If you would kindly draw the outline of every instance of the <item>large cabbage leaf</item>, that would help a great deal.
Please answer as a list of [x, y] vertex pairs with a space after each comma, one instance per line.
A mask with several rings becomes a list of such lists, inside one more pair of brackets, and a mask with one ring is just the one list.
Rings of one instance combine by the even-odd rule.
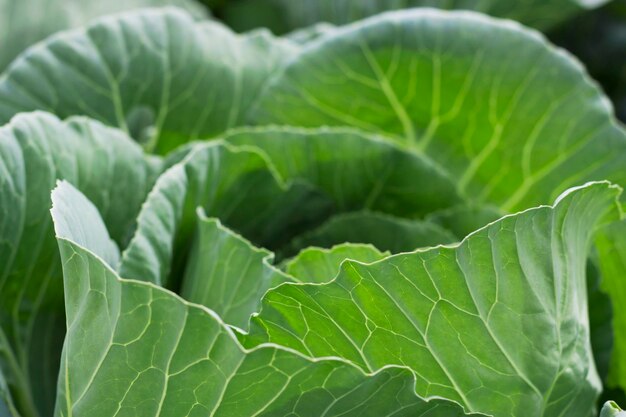
[[89, 116], [126, 131], [149, 150], [164, 153], [187, 141], [217, 134], [232, 126], [240, 124], [262, 83], [296, 49], [290, 41], [275, 39], [267, 31], [238, 36], [219, 23], [206, 21], [196, 23], [188, 13], [172, 8], [131, 12], [99, 19], [87, 28], [66, 32], [50, 38], [20, 56], [0, 80], [0, 123], [6, 123], [15, 113], [33, 110], [47, 110], [63, 118], [77, 114]]
[[[466, 12], [445, 12], [423, 9], [388, 13], [342, 28], [303, 47], [259, 33], [236, 35], [215, 23], [196, 23], [181, 11], [167, 10], [138, 12], [98, 21], [83, 31], [65, 33], [24, 54], [0, 81], [0, 122], [24, 110], [45, 109], [63, 117], [82, 113], [127, 130], [150, 149], [163, 153], [184, 142], [221, 134], [226, 128], [250, 122], [256, 124], [276, 123], [300, 126], [343, 125], [385, 134], [427, 154], [456, 176], [461, 189], [478, 201], [491, 201], [509, 211], [549, 202], [565, 189], [589, 177], [601, 179], [619, 163], [609, 158], [624, 153], [606, 151], [623, 146], [623, 133], [614, 124], [608, 101], [573, 58], [552, 46], [540, 35], [516, 24]], [[71, 76], [79, 63], [84, 77]], [[596, 162], [587, 164], [587, 156]]]
[[462, 194], [475, 201], [492, 203], [508, 212], [551, 201], [566, 188], [587, 180], [610, 178], [619, 183], [624, 181], [625, 133], [615, 123], [609, 101], [568, 54], [549, 45], [543, 37], [512, 22], [500, 21], [469, 13], [448, 13], [432, 10], [413, 10], [383, 14], [335, 31], [329, 36], [307, 45], [268, 85], [251, 114], [251, 121], [257, 124], [273, 123], [313, 127], [328, 125], [351, 126], [381, 134], [431, 158], [450, 173]]
[[[594, 225], [617, 216], [619, 189], [602, 182], [567, 191], [552, 207], [541, 207], [502, 219], [468, 236], [460, 245], [397, 255], [369, 265], [351, 261], [344, 262], [337, 278], [328, 284], [284, 284], [266, 293], [262, 312], [254, 319], [250, 336], [243, 336], [245, 350], [211, 311], [189, 303], [150, 283], [120, 279], [105, 260], [111, 258], [108, 234], [88, 226], [99, 222], [98, 213], [77, 190], [64, 183], [53, 192], [53, 215], [64, 264], [69, 333], [65, 343], [57, 414], [111, 415], [118, 411], [140, 410], [140, 415], [204, 413], [235, 415], [338, 415], [343, 394], [358, 392], [364, 384], [376, 392], [380, 386], [379, 375], [394, 372], [396, 396], [357, 395], [360, 407], [350, 404], [349, 411], [366, 415], [415, 415], [417, 407], [436, 407], [432, 415], [458, 415], [461, 409], [435, 399], [425, 404], [420, 398], [441, 397], [456, 401], [468, 411], [517, 416], [590, 415], [600, 387], [590, 351], [585, 276], [585, 261]], [[81, 213], [56, 208], [58, 201], [72, 201]], [[94, 231], [96, 236], [75, 235], [75, 230]], [[328, 372], [349, 373], [350, 377], [330, 377]], [[314, 363], [328, 371], [313, 370]], [[327, 363], [327, 356], [342, 358]], [[349, 366], [361, 368], [368, 377]]]
[[[64, 261], [68, 336], [65, 341], [56, 416], [83, 415], [106, 417], [129, 413], [138, 416], [163, 415], [258, 416], [298, 415], [311, 417], [357, 415], [376, 417], [386, 415], [404, 416], [426, 414], [435, 417], [466, 416], [460, 406], [444, 399], [424, 400], [415, 394], [413, 377], [409, 370], [399, 367], [387, 367], [375, 373], [365, 373], [353, 364], [339, 358], [308, 358], [291, 349], [266, 343], [247, 350], [240, 344], [230, 328], [212, 311], [187, 302], [172, 293], [150, 283], [121, 279], [104, 260], [114, 255], [106, 250], [108, 238], [106, 233], [93, 236], [75, 235], [75, 231], [95, 232], [93, 225], [100, 221], [97, 211], [81, 194], [67, 183], [62, 183], [53, 194], [53, 212], [60, 251]], [[83, 208], [80, 213], [57, 208], [57, 201]]]
[[[456, 241], [507, 213], [550, 202], [569, 186], [601, 178], [625, 184], [626, 137], [601, 92], [572, 58], [549, 45], [542, 36], [514, 24], [467, 13], [447, 13], [425, 10], [387, 14], [326, 32], [320, 38], [300, 45], [259, 32], [238, 36], [217, 23], [198, 23], [181, 11], [168, 9], [135, 12], [99, 20], [87, 28], [58, 35], [24, 53], [0, 80], [0, 120], [6, 122], [23, 110], [44, 109], [63, 117], [86, 113], [100, 122], [76, 119], [65, 122], [44, 114], [18, 116], [4, 129], [0, 142], [0, 267], [1, 271], [0, 412], [49, 415], [59, 356], [48, 346], [59, 346], [63, 331], [59, 264], [47, 214], [50, 189], [57, 178], [66, 178], [95, 203], [115, 244], [96, 225], [75, 227], [91, 205], [58, 198], [57, 223], [76, 244], [100, 256], [106, 275], [149, 282], [138, 287], [155, 292], [157, 284], [217, 311], [224, 322], [247, 330], [249, 314], [259, 310], [263, 292], [284, 282], [293, 282], [268, 291], [266, 302], [292, 288], [333, 289], [355, 262], [344, 263], [338, 280], [328, 283], [344, 258], [373, 261], [375, 253], [352, 246], [305, 251], [288, 263], [280, 263], [308, 244], [330, 246], [348, 240], [375, 244], [379, 249], [400, 252]], [[580, 330], [579, 338], [553, 356], [562, 359], [563, 373], [541, 407], [534, 387], [544, 388], [542, 376], [528, 378], [529, 364], [514, 357], [514, 372], [493, 360], [496, 375], [504, 369], [520, 387], [521, 398], [510, 391], [506, 401], [494, 394], [490, 406], [476, 386], [460, 389], [440, 381], [426, 389], [416, 382], [417, 402], [444, 393], [470, 411], [516, 416], [527, 399], [534, 413], [591, 413], [599, 386], [589, 355], [586, 291], [580, 288], [588, 248], [576, 248], [579, 259], [568, 279], [575, 281], [579, 315], [562, 323]], [[390, 265], [400, 258], [416, 262], [408, 277], [422, 266], [411, 257], [431, 255], [443, 264], [442, 276], [454, 276], [455, 267], [442, 260], [497, 224], [515, 222], [507, 217], [464, 240], [461, 246], [398, 255], [374, 265]], [[617, 304], [621, 284], [607, 243], [598, 246], [602, 285]], [[595, 327], [594, 344], [603, 376], [611, 343], [610, 328]], [[404, 344], [376, 342], [382, 351], [380, 365], [418, 367], [392, 354]], [[503, 231], [494, 244], [522, 247], [537, 232], [531, 223], [510, 242]], [[285, 347], [309, 356], [329, 356], [321, 348], [285, 338]], [[144, 156], [132, 137], [148, 152], [165, 153], [196, 139], [221, 137], [209, 144], [186, 144], [162, 161]], [[621, 343], [617, 341], [611, 365], [610, 383], [623, 386], [620, 361]], [[252, 351], [265, 336], [258, 328], [272, 308], [266, 307], [245, 342]], [[377, 386], [375, 370], [342, 351], [342, 359], [362, 367], [360, 377]], [[592, 323], [606, 319], [607, 302], [593, 294]], [[544, 256], [555, 256], [552, 235], [542, 235]], [[502, 268], [527, 267], [528, 258], [506, 259]], [[543, 268], [521, 275], [549, 279]], [[535, 314], [540, 327], [552, 316], [546, 311]], [[579, 223], [591, 229], [592, 213], [584, 213]], [[413, 377], [400, 369], [398, 379], [410, 385]], [[530, 322], [520, 319], [516, 332], [523, 335]], [[613, 327], [623, 328], [618, 307]], [[146, 198], [158, 171], [166, 170]], [[224, 286], [224, 278], [236, 279], [234, 287]], [[227, 130], [250, 122], [258, 126]], [[557, 221], [545, 212], [544, 224]], [[534, 344], [548, 343], [550, 332]], [[546, 359], [531, 356], [537, 367]], [[596, 195], [587, 189], [572, 194]], [[182, 305], [170, 292], [158, 290]], [[250, 354], [233, 341], [232, 348]], [[368, 331], [380, 322], [366, 322]], [[573, 355], [582, 358], [575, 369]], [[301, 329], [295, 318], [287, 323]], [[308, 280], [324, 285], [305, 286]], [[120, 127], [125, 133], [101, 125]], [[596, 277], [589, 279], [593, 291]]]
[[145, 157], [138, 146], [121, 132], [85, 118], [73, 118], [64, 122], [49, 114], [36, 113], [17, 116], [0, 130], [0, 366], [5, 375], [6, 383], [0, 384], [0, 400], [4, 384], [13, 392], [15, 405], [21, 409], [25, 416], [49, 415], [53, 406], [60, 350], [64, 332], [63, 300], [61, 267], [49, 213], [49, 194], [57, 179], [66, 179], [81, 189], [98, 207], [114, 239], [120, 244], [125, 244], [132, 234], [134, 222], [141, 205], [155, 178], [160, 165], [158, 160]]
[[590, 415], [600, 387], [590, 347], [585, 267], [593, 225], [606, 214], [608, 208], [619, 214], [616, 198], [620, 190], [598, 183], [564, 193], [553, 207], [541, 207], [503, 218], [469, 235], [456, 247], [443, 247], [392, 256], [369, 266], [347, 260], [335, 281], [320, 285], [285, 284], [265, 294], [261, 312], [253, 320], [247, 343], [253, 345], [263, 340], [291, 347], [313, 357], [332, 355], [348, 359], [370, 372], [389, 365], [405, 365], [417, 372], [417, 393], [423, 396], [435, 395], [455, 400], [471, 411], [500, 416], [519, 416]]
[[[170, 9], [133, 13], [96, 22], [83, 31], [63, 34], [24, 54], [0, 82], [0, 120], [7, 120], [20, 110], [45, 109], [64, 117], [74, 114], [85, 114], [127, 130], [149, 150], [163, 153], [187, 141], [221, 135], [227, 128], [247, 123], [262, 125], [273, 123], [309, 127], [348, 126], [383, 135], [431, 159], [454, 178], [460, 193], [473, 201], [495, 205], [506, 213], [551, 201], [566, 188], [591, 179], [624, 182], [625, 131], [615, 124], [609, 102], [572, 57], [550, 45], [541, 35], [515, 24], [467, 12], [445, 12], [423, 9], [386, 13], [335, 31], [300, 48], [262, 33], [236, 35], [215, 23], [196, 23], [182, 12]], [[71, 76], [79, 62], [84, 76]]]

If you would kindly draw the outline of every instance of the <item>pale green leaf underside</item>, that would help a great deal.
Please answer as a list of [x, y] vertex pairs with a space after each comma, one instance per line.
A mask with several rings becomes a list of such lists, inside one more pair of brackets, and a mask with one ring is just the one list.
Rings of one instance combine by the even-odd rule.
[[248, 346], [267, 341], [294, 348], [312, 357], [333, 355], [347, 359], [370, 372], [388, 365], [408, 365], [416, 374], [418, 395], [439, 396], [457, 401], [469, 410], [499, 416], [591, 416], [600, 387], [589, 343], [585, 265], [593, 226], [610, 210], [615, 215], [619, 190], [604, 183], [595, 183], [569, 192], [561, 197], [554, 207], [541, 207], [506, 217], [470, 235], [457, 247], [442, 247], [393, 256], [369, 265], [346, 261], [335, 281], [327, 284], [284, 284], [266, 293], [261, 312], [252, 319]]
[[124, 134], [94, 121], [78, 118], [62, 122], [52, 115], [33, 113], [18, 116], [0, 130], [0, 362], [5, 370], [6, 381], [14, 397], [15, 405], [25, 417], [50, 415], [53, 405], [60, 349], [64, 332], [63, 311], [62, 274], [50, 216], [50, 192], [58, 179], [66, 179], [83, 191], [98, 207], [112, 235], [118, 243], [124, 244], [130, 236], [135, 218], [159, 168], [160, 161], [145, 158], [138, 146]]
[[274, 123], [309, 127], [326, 126], [351, 126], [385, 135], [433, 160], [454, 178], [461, 194], [476, 202], [493, 204], [508, 212], [551, 201], [566, 188], [591, 179], [624, 182], [626, 143], [624, 131], [615, 124], [609, 102], [572, 57], [553, 47], [539, 34], [511, 22], [495, 20], [477, 14], [418, 9], [384, 14], [336, 30], [318, 41], [307, 44], [268, 85], [252, 110], [250, 120], [254, 124]]
[[195, 22], [190, 15], [173, 8], [135, 11], [98, 20], [86, 28], [62, 33], [30, 49], [20, 56], [0, 80], [0, 122], [4, 123], [18, 112], [41, 109], [65, 117], [73, 115], [86, 115], [110, 125], [126, 130], [149, 150], [164, 153], [187, 141], [219, 134], [229, 127], [241, 124], [248, 108], [265, 80], [296, 48], [291, 42], [274, 38], [267, 32], [257, 32], [247, 35], [237, 35], [217, 22]]
[[87, 198], [78, 198], [83, 195], [67, 181], [63, 180], [57, 182], [55, 189], [59, 191], [53, 195], [51, 213], [52, 217], [58, 219], [54, 225], [56, 238], [71, 237], [78, 245], [89, 248], [109, 265], [115, 268], [118, 264], [120, 259], [119, 248], [113, 240], [109, 238], [108, 231], [105, 225], [102, 221], [95, 222], [91, 220], [101, 218], [98, 209]]
[[[68, 332], [65, 344], [56, 416], [82, 415], [109, 417], [114, 415], [155, 416], [285, 416], [369, 416], [373, 417], [429, 415], [435, 417], [465, 416], [460, 406], [444, 400], [434, 399], [427, 402], [415, 395], [412, 372], [404, 368], [388, 367], [373, 374], [365, 374], [351, 363], [338, 359], [309, 359], [289, 349], [273, 345], [264, 345], [248, 350], [241, 346], [232, 332], [214, 312], [185, 301], [168, 291], [149, 283], [121, 279], [94, 253], [72, 241], [70, 236], [61, 233], [58, 240], [64, 267]], [[89, 204], [78, 192], [69, 193], [62, 187], [54, 191], [53, 198], [82, 199], [78, 206]], [[88, 222], [99, 222], [91, 210], [85, 213]], [[57, 223], [68, 212], [54, 211], [54, 218]], [[97, 242], [98, 237], [90, 237], [83, 242]]]
[[199, 4], [192, 0], [115, 0], [111, 1], [89, 0], [74, 1], [38, 0], [0, 0], [0, 37], [3, 41], [0, 50], [0, 74], [16, 56], [28, 47], [47, 36], [59, 31], [84, 25], [91, 19], [107, 14], [120, 12], [141, 7], [152, 7], [169, 5], [182, 7], [199, 17], [206, 16], [206, 12]]

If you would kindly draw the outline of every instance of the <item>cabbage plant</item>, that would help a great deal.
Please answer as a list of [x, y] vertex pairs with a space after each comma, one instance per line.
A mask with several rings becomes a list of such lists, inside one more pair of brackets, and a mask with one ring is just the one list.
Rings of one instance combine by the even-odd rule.
[[626, 388], [626, 318], [621, 307], [626, 298], [626, 221], [622, 221], [622, 185], [626, 183], [626, 131], [616, 120], [610, 103], [576, 60], [532, 29], [475, 13], [420, 9], [389, 12], [303, 38], [277, 37], [263, 30], [238, 35], [218, 22], [196, 20], [181, 9], [144, 9], [99, 19], [85, 28], [58, 34], [24, 52], [0, 78], [0, 282], [0, 416], [379, 416], [610, 417], [623, 413], [614, 401], [600, 406], [608, 392], [619, 400]]

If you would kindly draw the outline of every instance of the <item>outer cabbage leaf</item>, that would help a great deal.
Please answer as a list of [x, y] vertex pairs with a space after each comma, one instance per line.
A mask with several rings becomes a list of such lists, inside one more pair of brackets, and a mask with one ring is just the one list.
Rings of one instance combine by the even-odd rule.
[[439, 396], [457, 401], [468, 410], [498, 416], [590, 416], [601, 387], [590, 348], [585, 266], [594, 225], [614, 217], [618, 211], [619, 189], [606, 183], [593, 183], [564, 193], [553, 206], [543, 206], [503, 218], [469, 235], [457, 247], [441, 247], [393, 256], [369, 265], [345, 261], [337, 278], [328, 284], [284, 284], [266, 293], [261, 312], [253, 318], [246, 346], [253, 346], [260, 342], [271, 342], [294, 348], [312, 357], [332, 355], [348, 359], [369, 372], [392, 364], [407, 366], [417, 374], [417, 394], [424, 396]]
[[0, 50], [0, 72], [2, 72], [15, 57], [25, 49], [34, 43], [56, 32], [70, 28], [81, 26], [93, 18], [107, 14], [142, 7], [173, 5], [183, 7], [197, 16], [206, 16], [206, 11], [193, 0], [118, 0], [110, 1], [88, 0], [74, 1], [36, 0], [0, 0], [0, 37], [3, 41]]
[[[264, 328], [246, 340], [251, 349], [243, 350], [228, 331], [228, 344], [205, 327], [197, 327], [202, 320], [192, 313], [219, 319], [149, 283], [121, 280], [102, 259], [110, 257], [101, 226], [98, 238], [79, 236], [78, 240], [93, 246], [92, 252], [72, 240], [72, 233], [85, 227], [64, 227], [72, 221], [57, 220], [64, 215], [92, 226], [98, 221], [95, 208], [73, 215], [70, 210], [53, 210], [62, 254], [66, 260], [65, 279], [79, 279], [66, 286], [69, 296], [68, 308], [71, 332], [65, 352], [65, 380], [60, 383], [59, 409], [98, 416], [141, 405], [142, 415], [215, 411], [219, 415], [287, 415], [295, 404], [306, 404], [299, 414], [316, 416], [326, 410], [328, 415], [382, 415], [392, 409], [395, 415], [413, 415], [424, 403], [407, 395], [405, 379], [398, 375], [400, 393], [390, 405], [387, 395], [358, 395], [359, 401], [384, 398], [358, 408], [327, 409], [328, 402], [307, 395], [299, 378], [308, 381], [311, 389], [318, 393], [317, 370], [297, 364], [297, 359], [310, 362], [287, 348], [259, 344], [266, 336], [315, 357], [314, 364], [327, 363], [320, 351], [329, 350], [365, 369], [379, 369], [371, 378], [394, 369], [388, 364], [390, 356], [411, 367], [411, 359], [423, 348], [442, 366], [430, 370], [423, 357], [410, 390], [455, 399], [467, 408], [495, 414], [527, 415], [529, 404], [539, 416], [563, 413], [574, 416], [589, 416], [599, 385], [590, 354], [584, 276], [585, 257], [594, 223], [617, 211], [618, 189], [601, 182], [567, 192], [553, 207], [542, 207], [507, 217], [469, 236], [456, 248], [442, 248], [393, 256], [368, 266], [347, 260], [337, 280], [325, 285], [286, 284], [268, 292], [264, 309], [254, 322]], [[276, 383], [272, 366], [261, 368], [253, 353], [269, 348], [295, 355], [282, 362], [277, 352], [268, 353], [271, 365], [289, 363], [290, 368], [277, 367], [299, 383], [298, 396], [290, 391], [295, 387], [282, 379]], [[322, 372], [323, 379], [336, 381], [341, 392], [356, 392], [350, 385], [378, 390], [379, 380], [366, 385], [355, 377], [335, 379]], [[55, 191], [55, 202], [61, 194], [77, 208], [85, 207], [84, 198], [69, 186]], [[233, 376], [217, 387], [206, 382], [215, 375], [214, 367], [230, 369]], [[345, 339], [366, 337], [361, 353], [353, 352], [337, 333], [343, 327]], [[460, 413], [448, 402], [429, 411], [447, 416]], [[423, 323], [410, 304], [430, 304], [432, 311], [423, 311]], [[254, 386], [254, 393], [239, 386], [250, 387], [247, 377], [269, 383]], [[426, 325], [422, 348], [414, 345], [422, 325]], [[473, 383], [479, 387], [455, 394], [457, 387]], [[385, 282], [399, 272], [408, 281]], [[457, 274], [465, 274], [467, 293], [454, 279], [465, 279]], [[247, 372], [247, 359], [255, 363], [253, 376]], [[237, 366], [219, 361], [238, 356]], [[197, 336], [208, 334], [209, 349]], [[483, 328], [484, 332], [464, 331], [467, 327]], [[120, 358], [133, 359], [120, 368]], [[519, 298], [519, 288], [528, 291], [525, 297]], [[321, 334], [319, 325], [330, 318]], [[388, 349], [374, 349], [382, 341]], [[331, 392], [330, 406], [338, 405]], [[319, 342], [332, 337], [333, 345]], [[540, 316], [546, 326], [537, 328]], [[245, 360], [233, 353], [243, 351]], [[402, 314], [388, 315], [397, 308]], [[457, 251], [456, 258], [445, 251]], [[451, 387], [437, 380], [443, 377]], [[489, 354], [489, 362], [479, 359]]]
[[[56, 416], [87, 415], [94, 417], [131, 413], [136, 416], [182, 415], [197, 416], [310, 416], [403, 416], [426, 415], [434, 417], [466, 416], [459, 405], [442, 399], [424, 400], [415, 395], [413, 374], [405, 368], [389, 367], [367, 375], [349, 362], [336, 358], [309, 359], [288, 348], [267, 344], [250, 349], [243, 348], [228, 326], [212, 311], [187, 302], [170, 292], [151, 283], [121, 279], [105, 262], [107, 236], [78, 237], [84, 243], [96, 242], [93, 252], [76, 242], [74, 234], [80, 227], [65, 227], [74, 223], [92, 225], [99, 222], [96, 208], [79, 213], [52, 209], [64, 268], [68, 335], [65, 342]], [[61, 198], [82, 207], [90, 203], [68, 184], [63, 184], [53, 192], [53, 202]], [[95, 230], [87, 227], [85, 233]]]
[[191, 16], [178, 9], [143, 10], [100, 19], [83, 29], [61, 33], [28, 50], [20, 56], [0, 80], [0, 123], [4, 123], [18, 112], [41, 109], [66, 117], [77, 114], [85, 115], [125, 130], [149, 150], [164, 153], [190, 140], [212, 136], [243, 122], [246, 111], [264, 81], [296, 48], [291, 42], [274, 38], [267, 31], [259, 31], [246, 35], [237, 35], [217, 22], [194, 22]]
[[57, 179], [62, 178], [72, 182], [89, 196], [100, 209], [104, 219], [117, 243], [123, 245], [128, 241], [140, 206], [152, 184], [160, 165], [158, 160], [146, 159], [137, 145], [121, 132], [104, 126], [97, 122], [76, 118], [63, 122], [51, 115], [36, 113], [17, 116], [7, 125], [0, 129], [0, 367], [3, 371], [16, 407], [23, 416], [49, 415], [52, 411], [64, 327], [61, 266], [49, 216], [49, 194]]
[[615, 123], [609, 102], [576, 61], [564, 52], [549, 45], [541, 35], [511, 22], [492, 19], [475, 13], [418, 10], [386, 13], [340, 29], [309, 44], [271, 81], [251, 113], [251, 121], [256, 124], [274, 123], [312, 127], [346, 125], [386, 135], [407, 147], [428, 156], [455, 178], [460, 192], [467, 198], [478, 203], [489, 203], [508, 212], [551, 201], [567, 187], [589, 180], [610, 179], [618, 183], [625, 183], [626, 134]]

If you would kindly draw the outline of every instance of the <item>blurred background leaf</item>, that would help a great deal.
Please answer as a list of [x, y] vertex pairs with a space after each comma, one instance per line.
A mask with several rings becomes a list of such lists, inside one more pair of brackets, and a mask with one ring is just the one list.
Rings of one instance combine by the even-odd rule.
[[143, 7], [174, 6], [180, 7], [190, 12], [198, 18], [208, 16], [208, 10], [195, 0], [111, 0], [107, 1], [91, 0], [0, 0], [0, 72], [4, 71], [16, 56], [33, 44], [59, 31], [82, 26], [94, 18], [105, 15]]
[[579, 58], [587, 68], [592, 77], [599, 82], [614, 104], [618, 118], [622, 121], [626, 121], [626, 0], [616, 0], [594, 11], [583, 14], [559, 27], [548, 35], [552, 41], [568, 50]]

